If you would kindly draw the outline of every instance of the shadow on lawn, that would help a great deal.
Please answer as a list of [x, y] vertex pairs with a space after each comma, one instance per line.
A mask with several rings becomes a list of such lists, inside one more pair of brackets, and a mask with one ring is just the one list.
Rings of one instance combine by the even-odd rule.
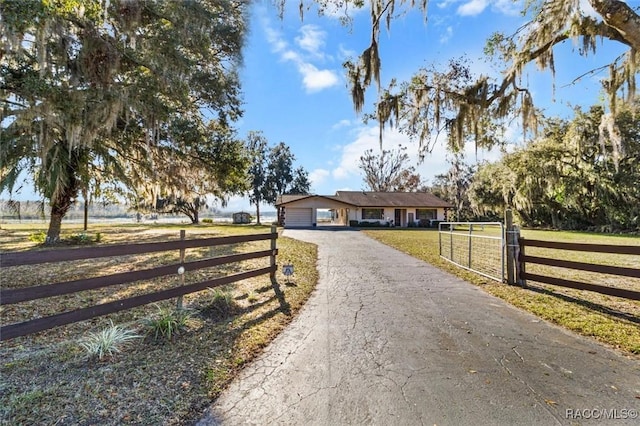
[[[288, 316], [292, 315], [289, 303], [287, 302], [278, 282], [276, 279], [271, 279], [271, 286], [265, 286], [256, 290], [261, 293], [268, 291], [273, 290], [275, 294], [269, 298], [245, 307], [239, 306], [235, 301], [247, 299], [248, 295], [243, 295], [232, 299], [226, 300], [223, 298], [216, 299], [214, 295], [214, 301], [210, 304], [199, 309], [203, 316], [215, 322], [226, 321], [237, 318], [257, 310], [277, 300], [279, 304], [277, 307], [267, 312], [268, 313], [273, 312], [273, 314], [263, 319], [267, 319], [279, 312]], [[259, 317], [255, 319], [258, 320], [263, 317]]]
[[534, 292], [558, 298], [568, 302], [576, 304], [592, 310], [600, 312], [613, 317], [631, 322], [636, 324], [640, 324], [640, 316], [638, 316], [628, 312], [624, 312], [593, 302], [581, 299], [564, 294], [555, 292], [544, 288], [528, 285], [527, 289]]

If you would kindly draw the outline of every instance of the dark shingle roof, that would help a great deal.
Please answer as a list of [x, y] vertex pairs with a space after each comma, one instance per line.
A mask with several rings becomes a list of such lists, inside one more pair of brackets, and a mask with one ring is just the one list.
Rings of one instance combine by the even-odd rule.
[[335, 200], [339, 202], [343, 202], [349, 204], [349, 202], [340, 199], [336, 196], [321, 195], [311, 194], [306, 194], [304, 195], [301, 194], [297, 195], [283, 195], [278, 197], [275, 205], [278, 206], [292, 202], [308, 198], [314, 198], [312, 197], [322, 198], [330, 200]]
[[448, 207], [454, 207], [453, 205], [441, 199], [430, 193], [422, 192], [375, 192], [353, 191], [338, 191], [334, 199], [356, 205], [362, 207]]
[[441, 207], [450, 208], [455, 206], [429, 193], [423, 192], [375, 192], [353, 191], [338, 191], [335, 196], [317, 195], [310, 194], [304, 195], [283, 195], [277, 198], [276, 206], [285, 204], [310, 197], [319, 197], [349, 204], [360, 207]]
[[297, 194], [295, 195], [284, 195], [278, 196], [276, 202], [276, 206], [303, 199], [316, 196], [317, 195], [311, 194]]

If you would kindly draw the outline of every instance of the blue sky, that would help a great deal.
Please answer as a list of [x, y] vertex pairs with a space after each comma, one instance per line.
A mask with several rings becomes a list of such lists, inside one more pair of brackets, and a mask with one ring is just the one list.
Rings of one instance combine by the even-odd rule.
[[[237, 124], [238, 135], [244, 138], [249, 130], [262, 131], [271, 144], [283, 142], [290, 146], [296, 158], [296, 166], [300, 165], [310, 172], [313, 194], [332, 194], [339, 190], [363, 190], [363, 179], [358, 166], [359, 157], [368, 149], [379, 150], [377, 123], [364, 124], [361, 117], [354, 112], [342, 64], [349, 57], [355, 58], [368, 44], [370, 37], [370, 20], [368, 8], [349, 12], [354, 19], [351, 26], [343, 26], [338, 19], [339, 13], [319, 17], [314, 9], [307, 10], [302, 22], [298, 12], [298, 2], [290, 2], [282, 20], [271, 1], [260, 0], [253, 3], [248, 37], [241, 74], [244, 104], [244, 116]], [[430, 0], [427, 21], [419, 10], [413, 10], [396, 18], [392, 23], [391, 30], [382, 29], [380, 35], [383, 87], [393, 78], [404, 82], [419, 68], [435, 63], [445, 65], [449, 59], [466, 55], [473, 63], [474, 73], [497, 75], [497, 71], [485, 59], [482, 52], [486, 40], [495, 30], [511, 34], [526, 21], [520, 14], [520, 1], [516, 5], [510, 0]], [[565, 42], [556, 57], [556, 90], [554, 96], [551, 74], [531, 67], [525, 77], [534, 93], [536, 105], [545, 108], [549, 114], [570, 114], [569, 104], [590, 105], [602, 100], [598, 79], [605, 74], [586, 77], [579, 85], [564, 87], [584, 71], [605, 65], [621, 51], [614, 46], [606, 45], [594, 56], [584, 59], [577, 55], [571, 42]], [[446, 149], [439, 142], [420, 165], [417, 160], [417, 144], [393, 129], [385, 133], [383, 148], [390, 149], [402, 144], [408, 147], [418, 172], [428, 182], [448, 169]], [[466, 159], [468, 163], [499, 158], [499, 152], [475, 152], [475, 147], [467, 146]], [[254, 210], [245, 197], [233, 197], [225, 210]], [[376, 93], [375, 87], [367, 91], [365, 112], [371, 112]], [[515, 129], [510, 134], [514, 143], [522, 143], [519, 133]], [[34, 195], [24, 190], [16, 199], [33, 199]]]
[[[338, 21], [338, 15], [318, 17], [315, 10], [308, 10], [302, 22], [297, 11], [297, 2], [279, 19], [276, 9], [267, 1], [254, 3], [251, 19], [251, 31], [246, 49], [242, 78], [245, 106], [244, 118], [238, 123], [239, 135], [244, 136], [248, 130], [261, 130], [272, 144], [282, 141], [290, 146], [298, 163], [310, 172], [313, 194], [332, 194], [339, 190], [363, 190], [363, 178], [358, 167], [359, 157], [368, 149], [379, 150], [377, 123], [364, 124], [353, 109], [342, 65], [345, 59], [355, 56], [367, 47], [370, 36], [370, 21], [368, 9], [353, 13], [353, 26], [345, 27]], [[429, 5], [427, 22], [420, 11], [414, 10], [394, 20], [390, 31], [382, 30], [380, 38], [383, 87], [394, 77], [401, 81], [406, 80], [421, 67], [434, 63], [446, 64], [449, 59], [466, 55], [474, 64], [473, 70], [478, 74], [498, 75], [482, 54], [486, 39], [496, 30], [510, 34], [524, 23], [519, 7], [509, 0], [432, 0]], [[604, 65], [607, 59], [618, 53], [614, 47], [607, 47], [606, 54], [583, 59], [572, 51], [575, 47], [569, 41], [560, 51], [557, 59], [554, 95], [551, 74], [531, 68], [526, 77], [534, 93], [537, 104], [551, 114], [569, 114], [569, 104], [591, 105], [602, 99], [598, 81], [604, 74], [588, 78], [579, 85], [564, 87], [584, 70]], [[402, 144], [408, 147], [419, 173], [427, 181], [448, 169], [447, 154], [442, 144], [438, 143], [422, 164], [417, 165], [417, 143], [392, 130], [385, 133], [383, 148], [390, 149]], [[475, 152], [475, 147], [467, 146], [466, 157], [468, 163], [499, 158], [499, 152]], [[367, 92], [365, 110], [370, 112], [377, 92], [373, 88]], [[245, 199], [233, 198], [229, 208], [250, 208]], [[514, 130], [513, 142], [517, 144], [522, 137]]]

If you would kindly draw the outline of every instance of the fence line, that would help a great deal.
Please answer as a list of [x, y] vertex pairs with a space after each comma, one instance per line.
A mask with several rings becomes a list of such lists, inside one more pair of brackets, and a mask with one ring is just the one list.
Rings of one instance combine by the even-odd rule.
[[64, 325], [85, 320], [184, 295], [210, 288], [224, 285], [261, 275], [269, 274], [273, 279], [277, 268], [275, 260], [277, 253], [276, 240], [278, 236], [276, 228], [272, 226], [271, 233], [187, 240], [157, 243], [148, 243], [87, 248], [38, 251], [0, 254], [0, 267], [28, 265], [134, 254], [140, 254], [190, 248], [218, 246], [252, 241], [271, 240], [271, 248], [267, 250], [203, 259], [189, 262], [182, 262], [144, 270], [109, 275], [98, 277], [9, 290], [0, 289], [0, 305], [15, 304], [50, 297], [68, 294], [175, 274], [179, 267], [183, 267], [185, 272], [257, 258], [270, 257], [270, 266], [201, 282], [172, 288], [66, 312], [0, 327], [0, 337], [2, 341]]
[[625, 267], [592, 264], [580, 262], [526, 255], [526, 247], [534, 247], [600, 253], [607, 253], [640, 255], [640, 246], [628, 246], [555, 242], [519, 238], [518, 275], [518, 281], [525, 285], [527, 280], [582, 290], [586, 290], [608, 295], [634, 300], [640, 300], [640, 291], [629, 290], [541, 275], [526, 272], [526, 263], [537, 264], [600, 273], [636, 278], [640, 278], [640, 269]]
[[[505, 269], [505, 248], [503, 226], [501, 222], [440, 222], [439, 227], [439, 253], [442, 258], [462, 268], [500, 282], [504, 281]], [[499, 227], [499, 235], [481, 235], [473, 232], [484, 231], [485, 227]], [[456, 227], [463, 227], [466, 232], [456, 232]]]
[[112, 245], [97, 247], [62, 249], [5, 253], [0, 254], [0, 268], [24, 265], [32, 265], [53, 262], [68, 261], [137, 254], [142, 254], [180, 249], [208, 247], [254, 241], [267, 240], [273, 239], [273, 229], [271, 234], [256, 234], [199, 239], [170, 241], [166, 242], [145, 243]]

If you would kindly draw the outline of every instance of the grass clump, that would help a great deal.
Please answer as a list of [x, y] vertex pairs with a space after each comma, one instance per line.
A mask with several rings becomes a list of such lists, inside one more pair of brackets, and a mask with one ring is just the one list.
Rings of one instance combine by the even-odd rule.
[[106, 356], [112, 356], [120, 352], [122, 348], [132, 341], [141, 337], [134, 330], [128, 329], [118, 325], [114, 325], [110, 320], [110, 326], [99, 332], [95, 333], [89, 333], [86, 337], [81, 340], [80, 345], [85, 351], [90, 358], [97, 358], [101, 360]]
[[146, 320], [145, 324], [153, 338], [157, 340], [161, 338], [169, 340], [178, 333], [185, 329], [188, 321], [193, 315], [191, 311], [186, 309], [176, 309], [158, 306], [158, 311], [155, 316]]
[[213, 289], [209, 289], [212, 294], [212, 298], [211, 302], [207, 308], [207, 310], [219, 316], [223, 317], [228, 315], [234, 312], [237, 307], [234, 297], [232, 293], [229, 289], [221, 288], [217, 288]]
[[250, 303], [254, 303], [258, 301], [259, 298], [258, 295], [255, 291], [251, 291], [248, 295], [247, 297], [247, 301]]
[[33, 233], [29, 234], [28, 239], [30, 241], [38, 244], [42, 244], [45, 242], [46, 238], [46, 233], [43, 231]]

